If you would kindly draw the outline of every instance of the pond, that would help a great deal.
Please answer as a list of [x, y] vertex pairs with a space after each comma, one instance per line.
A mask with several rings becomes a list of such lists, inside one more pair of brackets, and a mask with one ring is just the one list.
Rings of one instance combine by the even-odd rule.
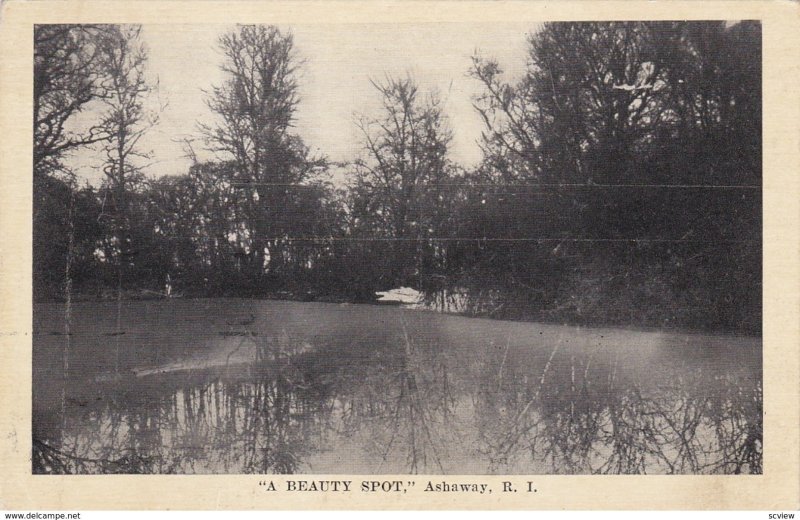
[[80, 303], [71, 306], [69, 334], [65, 333], [65, 307], [60, 304], [39, 304], [34, 307], [33, 374], [33, 473], [199, 473], [438, 474], [761, 473], [762, 467], [761, 338], [591, 328], [478, 319], [394, 307], [227, 299]]

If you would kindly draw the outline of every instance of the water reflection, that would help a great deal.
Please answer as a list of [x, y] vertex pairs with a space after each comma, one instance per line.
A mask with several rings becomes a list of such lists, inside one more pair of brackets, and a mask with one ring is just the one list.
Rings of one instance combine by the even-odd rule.
[[618, 358], [610, 365], [585, 357], [570, 356], [546, 366], [540, 377], [516, 373], [504, 384], [484, 386], [479, 395], [482, 439], [491, 468], [500, 471], [509, 466], [521, 469], [523, 464], [533, 461], [546, 473], [761, 473], [761, 384], [742, 383], [742, 374], [709, 374], [699, 369], [683, 373], [648, 374], [651, 379], [646, 386], [620, 370]]
[[312, 345], [283, 333], [274, 336], [250, 334], [244, 339], [251, 359], [227, 355], [226, 364], [167, 371], [152, 370], [117, 378], [71, 376], [61, 406], [47, 406], [35, 396], [33, 468], [35, 473], [611, 473], [761, 473], [762, 407], [760, 364], [743, 362], [737, 352], [719, 351], [710, 357], [696, 355], [702, 344], [657, 350], [634, 345], [575, 346], [562, 339], [550, 345], [512, 345], [501, 338], [467, 354], [442, 338], [400, 323], [391, 340], [352, 350], [334, 345]]

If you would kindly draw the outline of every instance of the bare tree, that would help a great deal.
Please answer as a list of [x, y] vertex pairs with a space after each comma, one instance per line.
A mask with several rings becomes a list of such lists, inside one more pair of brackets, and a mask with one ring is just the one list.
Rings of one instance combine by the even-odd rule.
[[34, 26], [34, 71], [33, 116], [34, 133], [33, 146], [33, 165], [35, 174], [49, 173], [60, 167], [60, 160], [64, 154], [74, 149], [104, 140], [108, 137], [101, 127], [95, 124], [83, 129], [68, 129], [68, 122], [85, 109], [94, 101], [106, 97], [106, 71], [103, 50], [112, 26], [49, 24]]
[[103, 100], [105, 110], [98, 126], [108, 137], [103, 146], [105, 157], [103, 171], [112, 191], [118, 218], [122, 224], [128, 218], [126, 194], [141, 177], [141, 165], [139, 160], [149, 158], [149, 153], [141, 149], [140, 140], [157, 122], [157, 112], [147, 109], [146, 98], [155, 88], [147, 82], [145, 75], [147, 51], [140, 39], [141, 26], [118, 26], [108, 39], [103, 52], [103, 59], [108, 72], [108, 94]]
[[402, 79], [387, 77], [383, 83], [372, 81], [382, 99], [382, 114], [375, 118], [361, 118], [358, 124], [362, 132], [365, 157], [356, 161], [355, 209], [362, 220], [367, 221], [374, 231], [394, 240], [397, 245], [392, 253], [400, 271], [413, 267], [420, 240], [432, 231], [439, 190], [452, 172], [452, 166], [447, 157], [448, 149], [452, 136], [438, 98], [433, 94], [423, 97], [413, 79], [409, 77]]
[[273, 26], [243, 25], [221, 37], [218, 42], [225, 59], [220, 69], [227, 75], [224, 84], [213, 87], [206, 102], [218, 119], [215, 124], [200, 126], [211, 150], [233, 160], [235, 165], [233, 184], [245, 191], [248, 226], [247, 235], [250, 267], [255, 276], [260, 277], [267, 268], [279, 268], [284, 256], [287, 226], [291, 213], [288, 209], [294, 187], [303, 182], [321, 161], [310, 161], [307, 148], [299, 137], [291, 133], [295, 111], [299, 100], [296, 73], [298, 62], [293, 51], [293, 37]]

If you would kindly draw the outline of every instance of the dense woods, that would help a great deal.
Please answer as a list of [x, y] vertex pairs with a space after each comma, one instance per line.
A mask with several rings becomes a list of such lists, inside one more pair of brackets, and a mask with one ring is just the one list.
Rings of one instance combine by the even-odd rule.
[[[361, 137], [361, 153], [343, 166], [314, 155], [292, 125], [300, 98], [297, 74], [302, 65], [290, 33], [271, 26], [240, 26], [219, 38], [223, 83], [203, 86], [214, 122], [189, 129], [216, 159], [195, 161], [184, 175], [161, 177], [139, 145], [140, 137], [157, 123], [158, 111], [147, 102], [157, 87], [146, 79], [147, 51], [137, 26], [38, 25], [34, 32], [33, 283], [34, 299], [235, 296], [362, 302], [374, 300], [374, 292], [405, 286], [417, 288], [439, 309], [503, 318], [642, 326], [683, 327], [758, 333], [761, 326], [761, 37], [758, 21], [732, 24], [703, 22], [547, 23], [529, 35], [526, 74], [514, 80], [504, 77], [502, 63], [476, 54], [469, 75], [482, 87], [473, 104], [484, 125], [481, 163], [475, 167], [456, 164], [449, 153], [453, 129], [439, 99], [404, 74], [373, 79], [373, 93], [381, 109], [356, 121]], [[105, 161], [101, 186], [85, 185], [66, 165], [65, 158], [76, 151], [101, 154]], [[346, 171], [347, 183], [334, 184], [323, 174], [335, 166]], [[99, 115], [83, 127], [68, 124], [81, 113]]]

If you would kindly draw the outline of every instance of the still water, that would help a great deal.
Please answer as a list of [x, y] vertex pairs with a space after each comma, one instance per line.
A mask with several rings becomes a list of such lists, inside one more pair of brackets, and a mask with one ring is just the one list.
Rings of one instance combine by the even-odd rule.
[[761, 339], [755, 338], [598, 329], [472, 319], [427, 312], [368, 306], [234, 300], [200, 300], [176, 302], [127, 302], [121, 310], [112, 304], [79, 304], [71, 311], [69, 336], [63, 331], [64, 309], [58, 305], [38, 305], [34, 313], [33, 473], [427, 473], [432, 474], [761, 473], [762, 449]]

